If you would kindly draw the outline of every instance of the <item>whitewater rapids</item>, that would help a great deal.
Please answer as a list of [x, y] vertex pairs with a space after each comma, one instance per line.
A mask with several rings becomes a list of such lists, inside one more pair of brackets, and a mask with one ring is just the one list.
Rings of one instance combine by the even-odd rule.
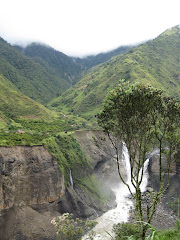
[[[112, 189], [114, 192], [116, 196], [116, 200], [117, 206], [116, 208], [108, 211], [101, 216], [95, 219], [97, 220], [94, 220], [98, 222], [98, 223], [93, 229], [93, 230], [96, 234], [97, 235], [93, 238], [96, 240], [109, 240], [113, 235], [112, 228], [113, 230], [113, 225], [118, 223], [121, 222], [127, 222], [128, 220], [129, 215], [129, 211], [132, 207], [133, 206], [133, 202], [128, 199], [127, 196], [129, 194], [128, 189], [124, 184], [120, 183], [116, 188]], [[91, 238], [87, 237], [89, 236], [85, 236], [84, 235], [83, 240], [87, 240]]]
[[[113, 229], [113, 225], [118, 223], [127, 222], [129, 217], [129, 212], [132, 207], [133, 209], [133, 202], [128, 198], [129, 194], [130, 194], [127, 186], [121, 182], [116, 187], [112, 189], [116, 196], [116, 199], [117, 207], [108, 211], [101, 216], [95, 219], [95, 221], [99, 223], [93, 228], [93, 230], [96, 234], [94, 238], [94, 240], [109, 240], [113, 238], [111, 237], [114, 237]], [[122, 160], [124, 164], [126, 171], [127, 180], [126, 181], [129, 185], [133, 193], [135, 191], [132, 185], [130, 180], [131, 176], [131, 170], [128, 151], [125, 144], [123, 144], [123, 149]], [[146, 189], [146, 188], [148, 181], [148, 172], [147, 170], [149, 162], [149, 159], [147, 159], [144, 164], [143, 172], [143, 179], [141, 185], [141, 190], [143, 193]], [[88, 234], [81, 239], [85, 240], [89, 240]]]

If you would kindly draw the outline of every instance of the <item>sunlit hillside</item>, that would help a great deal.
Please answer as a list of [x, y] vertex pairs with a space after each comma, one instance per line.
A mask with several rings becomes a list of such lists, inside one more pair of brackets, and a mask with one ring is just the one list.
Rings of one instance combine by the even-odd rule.
[[179, 81], [180, 77], [179, 65], [180, 47], [180, 30], [178, 26], [164, 32], [160, 36], [153, 40], [132, 49], [128, 51], [125, 55], [121, 55], [113, 58], [109, 61], [97, 67], [95, 67], [86, 75], [73, 87], [69, 89], [60, 97], [52, 101], [50, 105], [55, 109], [59, 109], [90, 118], [98, 112], [107, 93], [108, 88], [114, 88], [118, 83], [121, 78], [131, 82], [142, 82], [164, 90], [165, 94], [173, 97], [176, 99], [180, 99], [180, 85]]

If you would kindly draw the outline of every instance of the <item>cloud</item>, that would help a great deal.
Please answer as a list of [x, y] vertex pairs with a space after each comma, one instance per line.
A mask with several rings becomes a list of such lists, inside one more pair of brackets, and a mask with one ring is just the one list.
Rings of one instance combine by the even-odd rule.
[[115, 0], [45, 0], [47, 1], [40, 0], [1, 0], [1, 6], [0, 25], [0, 35], [12, 43], [19, 41], [23, 42], [34, 41], [38, 41], [43, 42], [69, 55], [85, 55], [104, 51], [115, 48], [119, 46], [143, 41], [155, 37], [168, 28], [180, 24], [180, 18], [178, 5], [179, 1], [175, 0], [168, 1], [156, 0], [147, 1], [141, 0], [127, 0], [125, 1]]

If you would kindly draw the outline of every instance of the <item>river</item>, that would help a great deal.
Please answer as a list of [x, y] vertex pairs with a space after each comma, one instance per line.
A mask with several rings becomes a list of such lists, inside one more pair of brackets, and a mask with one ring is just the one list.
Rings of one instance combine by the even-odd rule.
[[[119, 223], [126, 222], [128, 221], [129, 213], [130, 209], [133, 208], [133, 202], [128, 198], [129, 194], [129, 191], [126, 185], [121, 182], [116, 187], [112, 188], [116, 196], [116, 199], [117, 207], [108, 211], [101, 216], [95, 219], [96, 222], [98, 222], [96, 226], [92, 229], [96, 234], [96, 235], [93, 240], [108, 240], [113, 238], [110, 236], [114, 236], [113, 231], [113, 225]], [[130, 169], [130, 165], [128, 151], [124, 143], [123, 148], [123, 153], [122, 160], [124, 164], [126, 171], [127, 178], [126, 182], [130, 185], [130, 178], [131, 174]], [[147, 159], [144, 164], [144, 169], [143, 180], [141, 186], [141, 190], [143, 193], [146, 189], [146, 188], [148, 181], [148, 173], [147, 168], [149, 163], [149, 159]], [[83, 238], [83, 240], [87, 240], [90, 239], [86, 234]], [[130, 186], [132, 191], [134, 191], [132, 186]]]

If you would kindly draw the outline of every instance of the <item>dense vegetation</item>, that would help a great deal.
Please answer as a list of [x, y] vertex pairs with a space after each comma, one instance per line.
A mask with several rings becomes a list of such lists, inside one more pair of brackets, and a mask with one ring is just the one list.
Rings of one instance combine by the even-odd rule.
[[[148, 225], [142, 223], [144, 222], [151, 223], [158, 203], [163, 195], [169, 187], [170, 172], [171, 166], [175, 163], [174, 155], [177, 151], [179, 144], [179, 136], [180, 128], [179, 124], [180, 114], [180, 106], [174, 99], [164, 97], [161, 91], [142, 84], [129, 85], [128, 82], [124, 83], [123, 80], [114, 90], [110, 91], [105, 100], [102, 111], [97, 115], [99, 124], [111, 142], [115, 153], [119, 176], [122, 182], [127, 186], [130, 193], [134, 200], [135, 213], [136, 221], [138, 222], [141, 239], [144, 240]], [[158, 185], [156, 192], [152, 191], [149, 195], [150, 202], [146, 202], [146, 211], [142, 206], [143, 193], [144, 189], [140, 188], [143, 181], [143, 174], [145, 174], [146, 157], [148, 153], [154, 145], [159, 148], [159, 157], [157, 161], [159, 168], [157, 169], [158, 177], [156, 180]], [[125, 178], [124, 178], [120, 170], [121, 168], [120, 151], [119, 142], [125, 141], [129, 153], [131, 174], [127, 182]], [[99, 142], [102, 146], [104, 140]], [[168, 145], [168, 150], [164, 151], [164, 150]]]
[[[107, 93], [107, 88], [114, 88], [121, 78], [133, 82], [141, 82], [164, 90], [166, 95], [173, 97], [178, 100], [180, 99], [179, 68], [179, 58], [180, 54], [179, 41], [180, 36], [179, 27], [175, 27], [166, 31], [157, 38], [153, 40], [134, 48], [124, 47], [115, 50], [108, 53], [100, 54], [82, 59], [68, 57], [64, 54], [56, 51], [50, 47], [38, 44], [32, 44], [24, 48], [17, 46], [12, 46], [0, 37], [0, 145], [43, 145], [56, 157], [65, 176], [66, 187], [70, 184], [69, 179], [70, 169], [72, 174], [74, 182], [95, 198], [99, 199], [102, 203], [107, 201], [109, 194], [103, 192], [100, 184], [92, 173], [90, 162], [85, 156], [73, 135], [73, 130], [98, 128], [96, 124], [89, 121], [98, 112]], [[179, 226], [175, 229], [163, 233], [159, 233], [155, 239], [179, 239]], [[131, 230], [128, 234], [138, 232], [136, 226], [124, 226]], [[120, 226], [118, 225], [116, 229], [117, 239], [124, 239], [119, 236]], [[46, 105], [57, 112], [51, 111], [39, 103]], [[87, 69], [89, 72], [82, 72]], [[82, 75], [82, 79], [77, 82]], [[75, 87], [70, 87], [76, 83]]]
[[9, 124], [14, 121], [15, 121], [19, 118], [25, 119], [29, 119], [50, 120], [54, 115], [53, 113], [42, 105], [25, 96], [18, 90], [16, 88], [11, 82], [6, 79], [1, 75], [0, 76], [0, 129], [4, 128], [7, 124], [8, 123]]
[[180, 99], [179, 68], [179, 57], [180, 53], [179, 42], [180, 34], [178, 26], [166, 31], [157, 38], [153, 40], [132, 49], [122, 56], [121, 55], [113, 58], [109, 61], [101, 65], [90, 70], [88, 74], [83, 77], [75, 86], [69, 89], [60, 97], [51, 102], [51, 106], [55, 109], [65, 110], [85, 117], [90, 118], [98, 112], [107, 93], [107, 88], [114, 88], [122, 78], [131, 82], [141, 82], [158, 88], [164, 90], [166, 94], [175, 98], [176, 99]]
[[[7, 79], [15, 85], [22, 93], [39, 102], [45, 104], [53, 98], [60, 95], [64, 91], [71, 86], [70, 80], [67, 80], [69, 73], [67, 68], [64, 72], [68, 76], [64, 78], [60, 75], [49, 65], [44, 60], [40, 59], [36, 61], [25, 56], [14, 47], [13, 47], [2, 39], [0, 39], [0, 73]], [[52, 61], [56, 61], [53, 58]]]
[[65, 79], [68, 83], [73, 84], [78, 79], [78, 75], [79, 75], [81, 71], [81, 67], [80, 65], [75, 63], [71, 57], [69, 57], [62, 53], [48, 46], [36, 43], [33, 43], [27, 46], [28, 47], [23, 48], [19, 46], [15, 46], [18, 50], [26, 56], [33, 59], [35, 62], [39, 63], [42, 67], [46, 69], [53, 74], [62, 78], [63, 79]]
[[76, 182], [79, 177], [85, 175], [79, 173], [83, 172], [85, 167], [86, 167], [86, 173], [88, 174], [90, 166], [88, 168], [88, 163], [85, 156], [82, 152], [79, 145], [73, 137], [71, 133], [60, 133], [62, 134], [57, 134], [56, 136], [45, 139], [43, 142], [48, 150], [55, 156], [59, 163], [61, 169], [65, 174], [65, 180], [66, 184], [69, 184], [69, 179], [70, 169], [71, 169], [74, 182]]
[[[139, 240], [140, 238], [140, 233], [139, 228], [137, 224], [125, 223], [117, 224], [116, 224], [113, 229], [115, 234], [115, 239], [118, 240]], [[177, 223], [175, 227], [167, 230], [161, 231], [157, 231], [153, 226], [149, 225], [149, 232], [150, 232], [146, 237], [145, 239], [148, 240], [179, 240], [180, 238], [180, 219], [176, 221], [178, 222]]]

